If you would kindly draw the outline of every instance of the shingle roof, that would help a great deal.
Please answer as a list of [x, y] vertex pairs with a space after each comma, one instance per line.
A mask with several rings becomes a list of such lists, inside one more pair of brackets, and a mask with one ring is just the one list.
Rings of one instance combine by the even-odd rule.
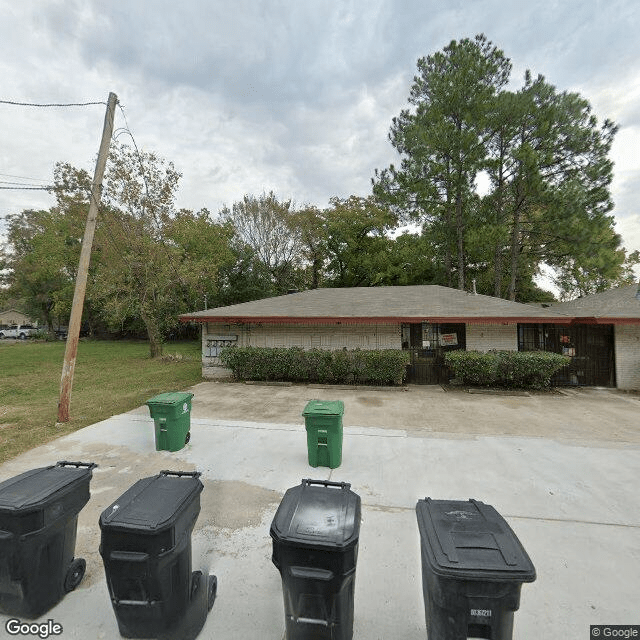
[[553, 304], [552, 308], [557, 311], [577, 317], [593, 317], [601, 319], [607, 318], [616, 319], [621, 318], [640, 319], [640, 300], [637, 296], [640, 289], [640, 285], [632, 284], [576, 299], [568, 302]]
[[323, 288], [181, 315], [181, 320], [245, 322], [255, 321], [268, 322], [318, 322], [324, 320], [350, 322], [420, 321], [425, 320], [436, 322], [497, 322], [569, 322], [570, 318], [561, 312], [547, 308], [539, 308], [489, 296], [472, 294], [455, 289], [435, 285], [363, 287], [347, 288]]

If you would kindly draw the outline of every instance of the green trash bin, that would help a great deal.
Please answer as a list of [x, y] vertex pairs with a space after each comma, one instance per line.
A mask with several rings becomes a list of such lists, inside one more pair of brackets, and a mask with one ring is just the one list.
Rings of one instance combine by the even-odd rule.
[[313, 400], [308, 402], [302, 414], [305, 418], [305, 425], [307, 433], [308, 459], [310, 467], [324, 466], [333, 469], [339, 467], [341, 463], [342, 453], [343, 428], [342, 419], [345, 404], [341, 401], [327, 401]]
[[155, 424], [155, 438], [156, 450], [167, 450], [173, 452], [180, 450], [190, 441], [190, 417], [192, 393], [184, 392], [169, 392], [157, 395], [146, 402]]

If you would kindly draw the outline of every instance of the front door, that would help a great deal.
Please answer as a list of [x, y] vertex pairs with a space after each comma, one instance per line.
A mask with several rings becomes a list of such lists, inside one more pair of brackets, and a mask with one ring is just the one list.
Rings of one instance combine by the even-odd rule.
[[451, 376], [450, 370], [444, 363], [444, 356], [447, 351], [465, 348], [466, 339], [465, 324], [443, 324], [423, 322], [403, 325], [402, 330], [402, 338], [403, 348], [410, 352], [410, 362], [407, 369], [407, 381], [416, 384], [443, 384], [448, 382]]
[[568, 364], [552, 377], [552, 384], [561, 385], [594, 386], [615, 387], [615, 371], [613, 325], [592, 325], [584, 324], [562, 325], [522, 324], [519, 328], [519, 351], [538, 350], [549, 351], [569, 356]]

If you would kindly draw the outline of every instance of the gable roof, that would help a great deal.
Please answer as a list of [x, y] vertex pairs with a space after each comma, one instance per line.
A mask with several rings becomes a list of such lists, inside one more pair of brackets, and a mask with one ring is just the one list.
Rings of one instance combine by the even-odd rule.
[[611, 289], [607, 291], [583, 297], [567, 302], [553, 304], [551, 309], [580, 318], [597, 318], [601, 324], [605, 319], [614, 322], [624, 319], [630, 321], [640, 321], [640, 300], [638, 296], [640, 291], [639, 283]]
[[212, 322], [317, 323], [324, 322], [360, 323], [413, 322], [425, 321], [439, 322], [495, 323], [542, 322], [569, 323], [572, 318], [559, 311], [548, 308], [540, 308], [489, 296], [468, 293], [464, 291], [436, 285], [415, 285], [410, 286], [361, 287], [347, 288], [321, 288], [270, 298], [181, 315], [181, 321]]

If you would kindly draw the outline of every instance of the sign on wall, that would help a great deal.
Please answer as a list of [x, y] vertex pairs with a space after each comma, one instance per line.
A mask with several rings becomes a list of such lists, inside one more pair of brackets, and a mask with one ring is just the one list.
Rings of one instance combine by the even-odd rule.
[[447, 334], [440, 334], [440, 340], [441, 346], [458, 346], [457, 333], [449, 333]]

